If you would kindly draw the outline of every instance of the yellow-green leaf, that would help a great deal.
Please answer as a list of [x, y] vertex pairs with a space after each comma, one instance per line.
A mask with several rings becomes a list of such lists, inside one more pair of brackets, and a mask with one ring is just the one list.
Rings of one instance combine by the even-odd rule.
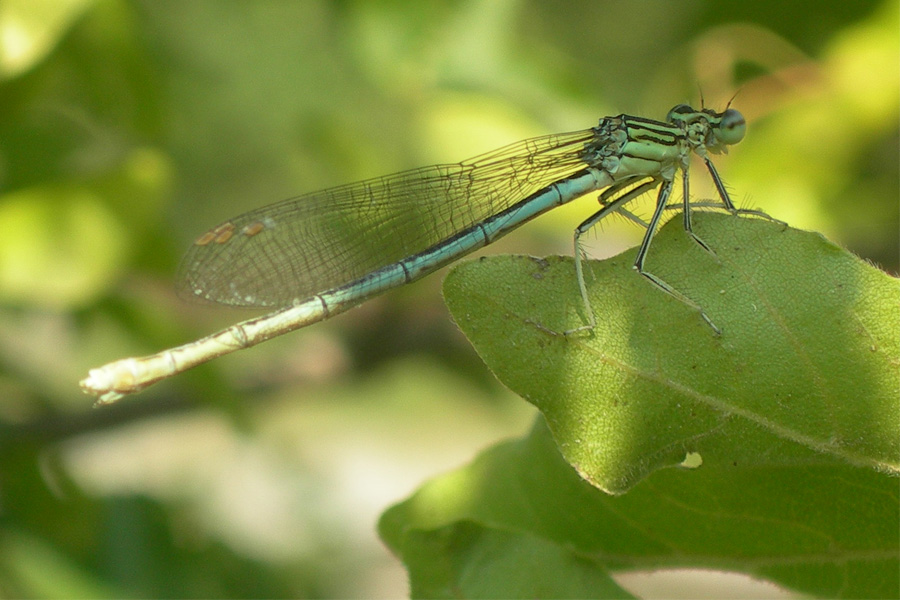
[[655, 288], [631, 268], [634, 250], [606, 261], [590, 264], [585, 276], [598, 325], [590, 332], [565, 333], [585, 324], [572, 259], [507, 256], [460, 264], [445, 280], [445, 297], [457, 322], [499, 379], [542, 411], [565, 458], [591, 483], [610, 493], [622, 493], [656, 469], [680, 464], [690, 452], [702, 463], [807, 464], [835, 460], [892, 473], [900, 472], [900, 391], [898, 381], [900, 321], [898, 281], [819, 236], [764, 220], [709, 213], [695, 215], [695, 231], [716, 253], [707, 252], [685, 235], [679, 218], [668, 223], [655, 238], [645, 267], [699, 304], [723, 333], [718, 337], [694, 309]]

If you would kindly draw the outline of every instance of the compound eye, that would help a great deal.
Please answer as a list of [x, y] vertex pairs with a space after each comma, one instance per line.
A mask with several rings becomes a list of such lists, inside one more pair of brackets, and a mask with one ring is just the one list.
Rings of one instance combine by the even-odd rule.
[[727, 109], [722, 115], [719, 125], [718, 136], [722, 143], [729, 145], [736, 144], [742, 140], [746, 132], [746, 123], [742, 114], [736, 110], [732, 109]]

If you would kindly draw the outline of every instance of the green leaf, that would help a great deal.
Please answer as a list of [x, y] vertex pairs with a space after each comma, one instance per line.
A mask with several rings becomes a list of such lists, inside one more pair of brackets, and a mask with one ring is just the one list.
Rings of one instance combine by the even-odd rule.
[[[482, 453], [472, 464], [427, 483], [412, 497], [386, 511], [378, 527], [383, 540], [408, 566], [413, 596], [498, 597], [563, 597], [570, 594], [594, 597], [624, 596], [597, 583], [610, 573], [635, 570], [647, 571], [671, 568], [699, 568], [742, 573], [819, 597], [896, 597], [900, 591], [897, 530], [900, 526], [897, 478], [833, 459], [814, 464], [785, 464], [763, 468], [748, 463], [705, 465], [698, 469], [666, 469], [655, 472], [625, 495], [611, 496], [589, 485], [565, 462], [541, 419], [525, 439], [500, 444]], [[509, 567], [510, 540], [520, 540], [536, 553], [518, 552], [519, 568]]]
[[772, 468], [848, 464], [896, 474], [900, 469], [900, 409], [898, 379], [900, 360], [899, 282], [815, 234], [791, 229], [770, 221], [712, 213], [695, 214], [694, 230], [716, 254], [705, 251], [685, 234], [679, 218], [668, 223], [655, 238], [645, 267], [700, 305], [722, 332], [718, 337], [693, 308], [664, 293], [633, 271], [634, 249], [607, 261], [588, 263], [585, 276], [597, 325], [592, 331], [564, 334], [584, 325], [584, 309], [570, 258], [493, 257], [459, 265], [445, 279], [445, 296], [456, 321], [499, 380], [541, 410], [564, 457], [585, 479], [608, 493], [621, 494], [657, 469], [679, 465], [689, 453], [706, 467], [732, 465]]
[[463, 521], [429, 531], [412, 531], [405, 537], [402, 549], [404, 558], [414, 575], [410, 582], [410, 596], [414, 598], [625, 598], [631, 596], [614, 582], [593, 560], [579, 556], [556, 544], [525, 533], [504, 531]]
[[[809, 594], [828, 597], [896, 597], [900, 590], [900, 502], [897, 483], [900, 412], [898, 408], [898, 282], [819, 237], [766, 221], [698, 213], [694, 230], [716, 253], [709, 254], [685, 235], [678, 220], [666, 225], [654, 241], [647, 268], [701, 305], [723, 332], [718, 337], [694, 309], [657, 290], [632, 270], [634, 251], [590, 267], [586, 277], [598, 327], [588, 333], [563, 334], [584, 324], [572, 260], [498, 257], [460, 265], [447, 277], [444, 293], [458, 323], [499, 378], [541, 410], [544, 418], [528, 438], [491, 448], [469, 466], [429, 482], [410, 499], [386, 512], [380, 524], [381, 537], [407, 563], [414, 595], [512, 596], [591, 595], [561, 582], [599, 580], [617, 571], [698, 568], [740, 572]], [[519, 569], [505, 569], [504, 542], [513, 538], [549, 560], [521, 560]], [[594, 597], [622, 595], [596, 586]]]

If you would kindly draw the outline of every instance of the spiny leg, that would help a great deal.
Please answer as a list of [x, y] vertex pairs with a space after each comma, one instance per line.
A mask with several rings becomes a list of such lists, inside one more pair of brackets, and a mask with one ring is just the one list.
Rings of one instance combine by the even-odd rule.
[[735, 207], [717, 171], [709, 158], [704, 156], [704, 161], [716, 187], [720, 202], [690, 203], [689, 180], [689, 173], [687, 169], [682, 169], [683, 195], [682, 200], [684, 227], [691, 237], [705, 250], [716, 257], [715, 252], [694, 232], [692, 226], [691, 213], [692, 207], [722, 207], [733, 215], [749, 215], [761, 217], [781, 224], [786, 227], [786, 223], [773, 218], [762, 211], [750, 209], [739, 209]]
[[728, 193], [717, 171], [708, 156], [704, 156], [703, 158], [707, 168], [712, 178], [722, 203], [729, 212], [735, 213], [737, 210], [732, 202]]
[[710, 319], [700, 305], [677, 290], [660, 278], [645, 270], [644, 264], [651, 242], [667, 204], [673, 185], [672, 181], [665, 181], [660, 190], [656, 207], [644, 237], [638, 251], [634, 266], [637, 271], [660, 289], [676, 298], [685, 304], [697, 310], [705, 322], [712, 328], [716, 335], [720, 335], [721, 331]]
[[[626, 218], [641, 227], [646, 229], [648, 225], [644, 220], [623, 207], [629, 200], [641, 195], [658, 184], [654, 179], [650, 178], [640, 186], [635, 186], [631, 195], [625, 190], [643, 179], [639, 178], [619, 182], [608, 188], [597, 199], [602, 208], [613, 203], [617, 205], [614, 212]], [[590, 218], [594, 220], [593, 225], [602, 218], [595, 215]], [[627, 199], [620, 196], [627, 196]]]
[[[649, 191], [660, 184], [660, 179], [652, 179], [622, 193], [633, 181], [621, 181], [605, 191], [599, 199], [602, 208], [579, 225], [574, 232], [574, 254], [576, 273], [576, 277], [588, 320], [588, 324], [563, 333], [567, 335], [585, 330], [590, 331], [596, 326], [596, 320], [588, 296], [584, 278], [582, 262], [586, 257], [580, 242], [581, 236], [589, 230], [607, 215], [618, 210], [633, 199]], [[617, 194], [622, 194], [615, 198], [611, 198]]]
[[[716, 255], [709, 246], [698, 236], [694, 233], [692, 227], [689, 182], [689, 172], [687, 168], [682, 168], [683, 198], [683, 222], [684, 228], [693, 239], [696, 242], [705, 250], [714, 256]], [[730, 203], [730, 198], [725, 203], [727, 207]], [[720, 192], [724, 191], [724, 187], [721, 187]], [[707, 163], [711, 166], [711, 163]]]
[[709, 157], [704, 157], [704, 161], [716, 187], [723, 204], [728, 211], [735, 215], [747, 215], [759, 217], [781, 225], [787, 229], [788, 224], [783, 221], [772, 217], [763, 211], [754, 209], [740, 209], [735, 207], [718, 173]]

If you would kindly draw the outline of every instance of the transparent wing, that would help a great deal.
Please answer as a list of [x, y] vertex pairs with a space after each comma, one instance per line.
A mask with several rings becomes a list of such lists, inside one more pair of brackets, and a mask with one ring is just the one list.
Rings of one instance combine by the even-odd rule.
[[196, 241], [183, 260], [179, 276], [179, 290], [182, 295], [235, 306], [281, 307], [349, 282], [375, 270], [422, 251], [503, 210], [557, 180], [565, 178], [583, 168], [584, 144], [592, 138], [591, 129], [525, 140], [461, 163], [435, 165], [318, 191], [253, 210], [213, 228]]

